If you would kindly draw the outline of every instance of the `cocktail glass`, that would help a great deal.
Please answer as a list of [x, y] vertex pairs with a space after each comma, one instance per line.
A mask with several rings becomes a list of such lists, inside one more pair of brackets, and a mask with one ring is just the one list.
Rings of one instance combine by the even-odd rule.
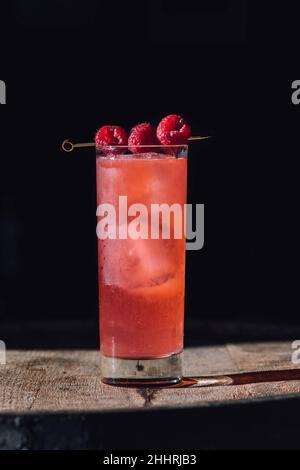
[[185, 255], [185, 210], [187, 186], [187, 146], [142, 146], [133, 154], [128, 152], [128, 147], [118, 147], [118, 154], [112, 153], [109, 148], [96, 148], [98, 262], [100, 309], [101, 379], [106, 383], [117, 385], [159, 385], [177, 383], [182, 379], [182, 359], [184, 327]]

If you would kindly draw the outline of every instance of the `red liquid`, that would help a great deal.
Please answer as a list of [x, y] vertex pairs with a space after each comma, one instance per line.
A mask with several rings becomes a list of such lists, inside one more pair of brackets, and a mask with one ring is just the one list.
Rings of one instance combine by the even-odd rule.
[[[136, 359], [149, 358], [162, 358], [181, 351], [183, 347], [185, 263], [185, 238], [174, 239], [174, 220], [171, 216], [171, 239], [158, 239], [98, 240], [99, 287], [100, 297], [100, 331], [101, 351], [105, 356]], [[180, 204], [182, 211], [186, 200], [187, 160], [158, 155], [152, 154], [152, 159], [120, 157], [113, 160], [106, 158], [97, 158], [97, 204], [109, 203], [114, 205], [118, 215], [119, 205], [119, 196], [128, 196], [128, 207], [135, 203], [144, 204], [148, 210], [149, 234], [150, 224], [151, 204]]]

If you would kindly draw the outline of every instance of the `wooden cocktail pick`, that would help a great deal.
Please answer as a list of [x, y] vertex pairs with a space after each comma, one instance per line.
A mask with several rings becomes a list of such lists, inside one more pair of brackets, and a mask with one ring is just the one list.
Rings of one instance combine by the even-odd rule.
[[[74, 143], [67, 139], [62, 144], [62, 148], [64, 151], [69, 153], [73, 151], [74, 149], [79, 148], [95, 147], [95, 143], [94, 142], [82, 143]], [[191, 137], [187, 140], [192, 141], [199, 141], [206, 140], [211, 138], [211, 136], [193, 136], [195, 137]], [[152, 146], [150, 147], [154, 147], [156, 146]]]

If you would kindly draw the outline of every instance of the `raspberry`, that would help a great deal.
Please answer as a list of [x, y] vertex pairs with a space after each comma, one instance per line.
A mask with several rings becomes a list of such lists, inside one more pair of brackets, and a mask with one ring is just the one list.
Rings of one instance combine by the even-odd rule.
[[124, 152], [124, 149], [118, 149], [117, 146], [126, 146], [128, 142], [128, 135], [126, 131], [122, 128], [118, 126], [108, 125], [100, 128], [97, 133], [95, 137], [95, 141], [96, 147], [104, 147], [101, 149], [105, 154], [110, 153], [116, 154]]
[[149, 147], [140, 147], [143, 145], [148, 146], [155, 145], [159, 145], [159, 141], [157, 140], [156, 131], [154, 127], [149, 123], [143, 123], [134, 127], [131, 131], [128, 141], [129, 150], [133, 153], [139, 153], [157, 151], [157, 149]]
[[188, 140], [191, 135], [191, 129], [189, 125], [181, 116], [175, 115], [169, 115], [162, 119], [158, 126], [157, 131], [157, 137], [161, 144], [166, 145], [183, 145], [187, 144]]

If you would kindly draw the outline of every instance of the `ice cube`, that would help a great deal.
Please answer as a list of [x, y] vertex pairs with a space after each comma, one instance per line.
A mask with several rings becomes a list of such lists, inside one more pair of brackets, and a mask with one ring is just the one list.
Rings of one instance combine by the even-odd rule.
[[129, 289], [143, 287], [157, 286], [165, 282], [173, 276], [176, 269], [176, 265], [170, 245], [170, 240], [153, 240], [149, 239], [145, 240], [141, 239], [136, 240], [128, 239], [126, 240], [109, 240], [102, 243], [103, 276], [105, 284], [109, 285], [113, 285]]

